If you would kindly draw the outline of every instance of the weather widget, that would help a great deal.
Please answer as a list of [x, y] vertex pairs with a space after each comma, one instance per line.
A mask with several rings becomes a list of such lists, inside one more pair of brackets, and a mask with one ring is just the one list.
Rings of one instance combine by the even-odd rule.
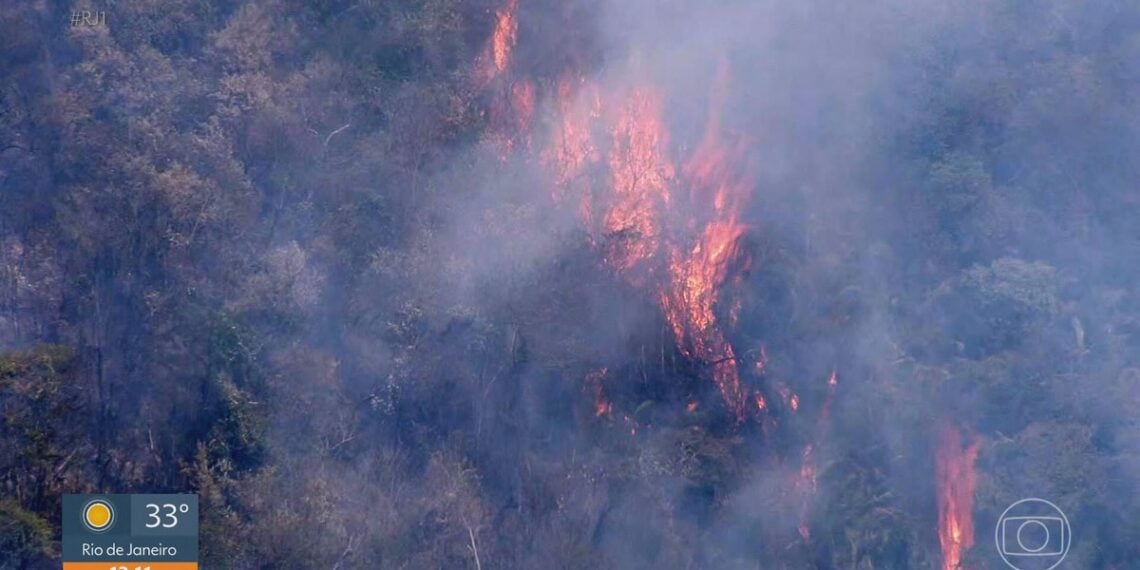
[[198, 497], [194, 494], [111, 494], [102, 495], [71, 494], [63, 496], [62, 511], [62, 548], [63, 570], [198, 570]]

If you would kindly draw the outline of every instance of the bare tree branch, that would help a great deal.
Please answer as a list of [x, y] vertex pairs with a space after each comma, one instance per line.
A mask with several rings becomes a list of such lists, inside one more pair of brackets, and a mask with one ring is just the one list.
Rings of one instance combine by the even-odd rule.
[[327, 146], [333, 137], [351, 126], [351, 123], [347, 123], [339, 128], [331, 132], [326, 138], [324, 142], [324, 146]]
[[464, 525], [468, 533], [470, 542], [469, 546], [473, 553], [475, 560], [477, 570], [481, 570], [481, 564], [473, 530], [471, 526], [464, 521]]

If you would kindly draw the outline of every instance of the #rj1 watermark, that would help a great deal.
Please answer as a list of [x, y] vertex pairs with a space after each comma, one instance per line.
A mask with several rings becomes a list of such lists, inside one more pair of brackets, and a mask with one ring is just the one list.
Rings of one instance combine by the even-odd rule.
[[71, 12], [70, 23], [71, 27], [85, 27], [106, 26], [106, 11], [75, 10]]

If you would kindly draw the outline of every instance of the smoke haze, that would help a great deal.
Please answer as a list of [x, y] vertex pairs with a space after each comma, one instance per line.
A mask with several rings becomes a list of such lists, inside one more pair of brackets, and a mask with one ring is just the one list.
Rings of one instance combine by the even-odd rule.
[[9, 418], [0, 452], [0, 524], [16, 529], [0, 568], [38, 568], [57, 563], [49, 535], [60, 493], [193, 490], [202, 496], [203, 568], [1004, 568], [993, 534], [1006, 507], [1027, 496], [1048, 499], [1062, 508], [1074, 527], [1068, 567], [1124, 569], [1140, 557], [1137, 540], [1139, 338], [1140, 154], [1140, 8], [1109, 1], [859, 2], [651, 1], [271, 2], [108, 6], [107, 28], [64, 28], [65, 2], [2, 9], [0, 153], [0, 404]]

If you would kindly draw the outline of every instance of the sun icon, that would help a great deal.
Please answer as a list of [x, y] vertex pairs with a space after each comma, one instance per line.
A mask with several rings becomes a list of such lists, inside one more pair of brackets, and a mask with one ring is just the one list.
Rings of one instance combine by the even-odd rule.
[[114, 522], [115, 516], [114, 510], [112, 506], [108, 501], [101, 499], [94, 499], [86, 504], [82, 511], [83, 515], [83, 521], [86, 527], [93, 532], [101, 533], [110, 529]]

